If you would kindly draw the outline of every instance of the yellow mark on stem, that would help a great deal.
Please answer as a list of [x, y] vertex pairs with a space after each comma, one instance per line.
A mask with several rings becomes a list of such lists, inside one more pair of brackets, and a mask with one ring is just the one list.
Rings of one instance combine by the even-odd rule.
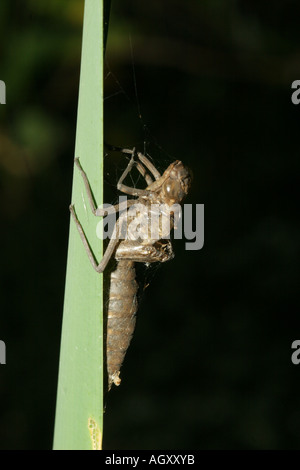
[[89, 417], [88, 422], [88, 427], [90, 434], [92, 442], [92, 449], [95, 450], [102, 450], [102, 434], [100, 429], [97, 423], [93, 418]]

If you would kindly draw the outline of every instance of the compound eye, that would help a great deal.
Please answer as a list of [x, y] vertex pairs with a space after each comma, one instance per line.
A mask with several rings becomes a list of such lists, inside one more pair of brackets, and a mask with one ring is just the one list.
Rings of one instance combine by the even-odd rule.
[[173, 181], [173, 182], [170, 183], [170, 182], [165, 183], [164, 188], [164, 192], [167, 197], [171, 199], [177, 200], [180, 199], [181, 195], [182, 192], [180, 183], [176, 181], [177, 182]]

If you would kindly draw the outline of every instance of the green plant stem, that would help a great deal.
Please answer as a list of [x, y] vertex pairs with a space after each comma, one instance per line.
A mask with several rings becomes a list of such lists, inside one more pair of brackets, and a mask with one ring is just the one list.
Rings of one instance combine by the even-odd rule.
[[[71, 219], [70, 228], [65, 293], [60, 358], [54, 440], [54, 449], [85, 449], [100, 448], [101, 442], [103, 406], [103, 327], [102, 310], [103, 306], [102, 289], [102, 276], [93, 270], [73, 221]], [[103, 14], [103, 0], [87, 0], [85, 4], [77, 123], [75, 153], [88, 176], [97, 205], [102, 204], [103, 136], [103, 65], [104, 53]], [[97, 260], [102, 258], [102, 242], [97, 237], [95, 229], [100, 220], [92, 214], [82, 180], [77, 168], [74, 168], [72, 199], [78, 217], [84, 229]]]

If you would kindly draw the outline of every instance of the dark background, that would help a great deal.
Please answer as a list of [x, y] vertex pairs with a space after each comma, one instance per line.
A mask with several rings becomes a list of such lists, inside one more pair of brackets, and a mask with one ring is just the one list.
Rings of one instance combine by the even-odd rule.
[[[104, 425], [104, 449], [300, 449], [299, 367], [291, 363], [291, 343], [299, 337], [299, 221], [298, 217], [299, 131], [300, 108], [291, 103], [291, 83], [300, 77], [300, 3], [295, 1], [162, 1], [113, 0], [107, 50], [107, 65], [105, 85], [105, 140], [117, 145], [147, 149], [161, 170], [173, 159], [180, 159], [193, 169], [194, 181], [188, 203], [205, 203], [205, 245], [201, 251], [185, 251], [183, 240], [175, 243], [176, 258], [159, 269], [145, 292], [138, 316], [137, 329], [122, 370], [122, 385], [108, 396]], [[0, 368], [0, 448], [5, 449], [50, 449], [52, 445], [67, 248], [79, 76], [83, 1], [0, 0], [0, 78], [7, 84], [7, 105], [0, 105], [0, 139], [1, 299], [0, 336], [7, 346], [7, 365]], [[126, 164], [106, 157], [106, 202], [112, 202], [111, 189]]]

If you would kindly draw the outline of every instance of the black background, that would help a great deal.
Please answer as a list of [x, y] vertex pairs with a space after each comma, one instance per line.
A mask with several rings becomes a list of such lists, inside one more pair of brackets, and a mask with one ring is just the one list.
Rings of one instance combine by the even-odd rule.
[[[298, 204], [300, 108], [291, 103], [291, 83], [300, 77], [299, 2], [293, 1], [163, 1], [113, 0], [108, 38], [105, 89], [105, 139], [113, 144], [147, 150], [161, 170], [174, 159], [180, 159], [192, 169], [195, 181], [187, 203], [205, 203], [205, 245], [201, 251], [186, 251], [182, 240], [175, 242], [176, 259], [158, 269], [143, 297], [134, 338], [122, 368], [122, 387], [111, 391], [106, 404], [104, 427], [104, 449], [268, 449], [299, 448], [299, 370], [291, 361], [291, 343], [299, 337], [298, 281], [299, 277], [299, 233]], [[0, 105], [0, 135], [1, 301], [0, 336], [7, 346], [7, 365], [0, 368], [0, 448], [5, 449], [50, 449], [52, 445], [67, 247], [79, 77], [83, 1], [77, 0], [40, 2], [2, 0], [0, 6], [0, 78], [7, 84], [7, 105]], [[112, 189], [126, 162], [113, 162], [106, 156], [106, 202], [113, 202]]]

